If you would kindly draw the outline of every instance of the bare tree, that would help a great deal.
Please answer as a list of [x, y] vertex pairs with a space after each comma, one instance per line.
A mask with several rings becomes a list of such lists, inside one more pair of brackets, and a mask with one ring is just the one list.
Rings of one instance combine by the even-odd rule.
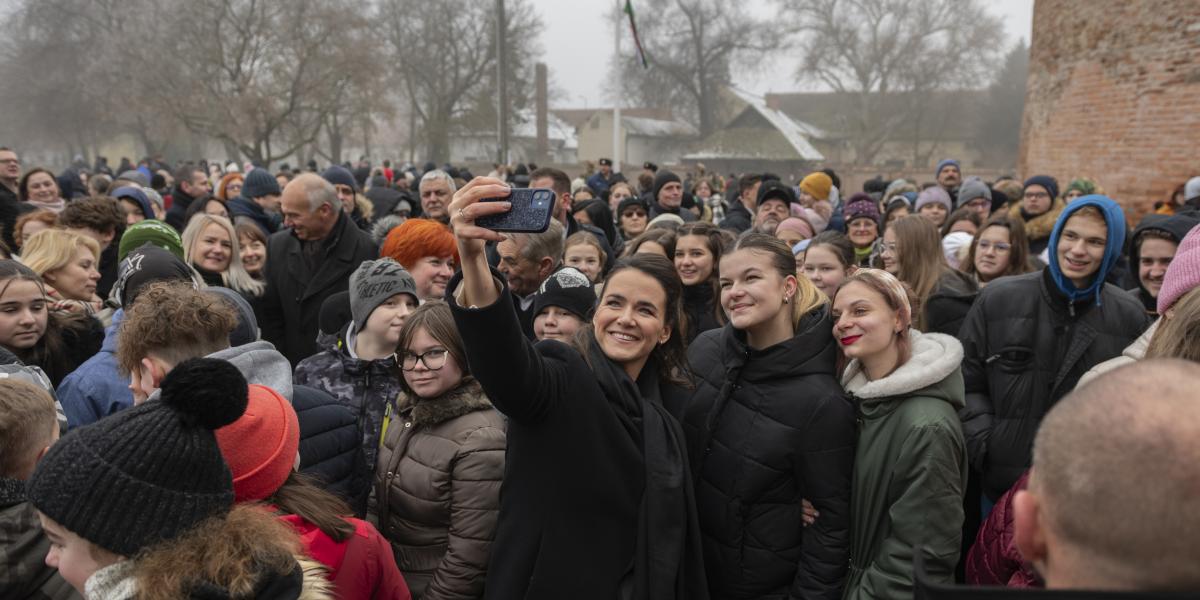
[[[153, 90], [143, 97], [157, 111], [172, 116], [192, 132], [211, 137], [240, 152], [250, 160], [265, 165], [292, 154], [317, 139], [329, 113], [346, 108], [338, 94], [376, 69], [375, 59], [363, 37], [367, 25], [352, 0], [296, 0], [286, 3], [267, 0], [158, 0], [139, 16], [147, 34], [141, 47], [125, 49], [124, 58], [146, 65], [135, 74], [143, 90]], [[144, 47], [167, 49], [159, 55], [146, 56]]]
[[[781, 12], [789, 18], [798, 33], [803, 62], [797, 76], [802, 81], [820, 84], [854, 99], [845, 109], [857, 161], [870, 164], [886, 142], [892, 139], [898, 127], [927, 108], [921, 99], [924, 94], [959, 87], [978, 87], [998, 65], [998, 52], [993, 40], [1003, 37], [1003, 23], [986, 11], [982, 0], [807, 0], [803, 2], [776, 0]], [[906, 94], [912, 101], [895, 103], [889, 96]]]
[[[637, 23], [650, 68], [645, 70], [635, 52], [627, 53], [618, 65], [622, 85], [609, 91], [620, 96], [631, 95], [636, 102], [650, 106], [669, 106], [681, 109], [681, 116], [694, 122], [703, 136], [718, 128], [719, 101], [722, 89], [731, 84], [733, 71], [751, 69], [779, 47], [783, 32], [773, 21], [754, 17], [740, 4], [721, 0], [650, 0], [637, 8]], [[614, 19], [627, 19], [626, 14], [614, 12]]]
[[[388, 40], [396, 56], [393, 65], [415, 112], [429, 159], [438, 162], [449, 160], [450, 135], [455, 125], [469, 115], [478, 117], [494, 110], [496, 82], [495, 12], [492, 0], [383, 0], [380, 19], [388, 23]], [[509, 109], [519, 108], [526, 100], [520, 92], [531, 79], [534, 38], [539, 22], [531, 7], [522, 0], [509, 0], [506, 7], [510, 94], [516, 91]], [[507, 110], [507, 115], [511, 120], [514, 110]]]

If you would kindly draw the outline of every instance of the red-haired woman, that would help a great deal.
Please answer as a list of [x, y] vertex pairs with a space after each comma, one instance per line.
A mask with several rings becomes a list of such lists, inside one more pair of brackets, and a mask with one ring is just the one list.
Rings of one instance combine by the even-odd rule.
[[436, 221], [425, 219], [410, 219], [389, 232], [381, 248], [380, 256], [391, 258], [402, 265], [412, 276], [415, 282], [418, 296], [422, 302], [443, 298], [446, 286], [455, 273], [455, 266], [458, 262], [458, 252], [454, 236], [446, 226]]

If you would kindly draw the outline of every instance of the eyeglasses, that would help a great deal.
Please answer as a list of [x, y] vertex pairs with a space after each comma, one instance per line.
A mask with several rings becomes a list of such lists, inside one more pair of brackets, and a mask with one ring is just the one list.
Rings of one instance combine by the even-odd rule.
[[978, 244], [978, 250], [983, 251], [994, 248], [998, 252], [1002, 253], [1010, 251], [1012, 247], [1012, 245], [1008, 243], [998, 242], [993, 243], [982, 239]]
[[1028, 192], [1024, 193], [1024, 199], [1045, 199], [1049, 198], [1049, 194], [1045, 192]]
[[414, 354], [406, 351], [402, 353], [397, 357], [403, 371], [414, 371], [419, 360], [427, 369], [435, 371], [439, 370], [444, 367], [447, 361], [448, 351], [442, 348], [435, 348], [420, 354]]
[[632, 210], [624, 212], [622, 215], [623, 218], [644, 217], [646, 216], [646, 212], [641, 210]]
[[897, 244], [893, 242], [891, 243], [881, 243], [881, 252], [889, 252], [893, 254], [897, 253]]

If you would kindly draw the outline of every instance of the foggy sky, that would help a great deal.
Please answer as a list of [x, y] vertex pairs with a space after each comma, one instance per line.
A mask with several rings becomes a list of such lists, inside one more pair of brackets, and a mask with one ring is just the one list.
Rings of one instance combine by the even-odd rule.
[[[556, 108], [610, 106], [610, 102], [602, 92], [614, 49], [614, 32], [605, 17], [617, 0], [530, 0], [541, 16], [544, 26], [539, 42], [542, 47], [542, 60], [548, 64], [551, 84], [559, 92], [551, 105]], [[756, 73], [734, 75], [734, 85], [755, 93], [796, 91], [803, 88], [793, 77], [798, 60], [780, 56]], [[1022, 38], [1028, 43], [1031, 37], [1033, 0], [993, 0], [986, 3], [989, 10], [1003, 18], [1009, 45]], [[741, 4], [761, 14], [765, 13], [769, 7], [767, 0], [739, 0]], [[634, 53], [632, 39], [626, 23], [622, 30], [622, 53]], [[637, 14], [638, 21], [654, 17], [643, 12]], [[634, 0], [635, 13], [639, 3]]]

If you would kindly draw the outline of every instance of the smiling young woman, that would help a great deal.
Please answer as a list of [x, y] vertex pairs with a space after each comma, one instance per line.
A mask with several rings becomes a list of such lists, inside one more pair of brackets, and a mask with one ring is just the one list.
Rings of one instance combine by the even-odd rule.
[[862, 268], [844, 282], [833, 298], [834, 334], [849, 361], [842, 376], [842, 384], [858, 404], [859, 426], [855, 456], [850, 521], [856, 524], [852, 531], [850, 571], [843, 598], [911, 598], [913, 593], [913, 549], [923, 547], [931, 552], [925, 559], [926, 574], [932, 582], [952, 583], [959, 552], [967, 467], [965, 444], [957, 410], [965, 405], [961, 369], [962, 345], [951, 336], [933, 333], [923, 334], [911, 328], [912, 312], [908, 292], [900, 281], [886, 271]]
[[[791, 594], [807, 598], [840, 598], [848, 557], [848, 511], [854, 444], [854, 412], [836, 379], [837, 356], [827, 298], [806, 278], [796, 278], [792, 251], [780, 239], [761, 233], [746, 233], [720, 258], [720, 302], [730, 318], [723, 328], [702, 333], [689, 348], [689, 358], [696, 383], [695, 395], [679, 409], [689, 441], [689, 452], [697, 480], [697, 499], [710, 589], [715, 597], [771, 597]], [[813, 527], [802, 527], [801, 499], [806, 497], [823, 516]]]
[[505, 236], [475, 225], [475, 219], [509, 210], [508, 202], [479, 202], [483, 199], [508, 196], [509, 188], [497, 179], [477, 178], [456, 192], [449, 209], [463, 269], [449, 284], [451, 306], [468, 362], [490, 400], [509, 418], [507, 466], [495, 547], [488, 570], [487, 589], [494, 597], [610, 599], [626, 585], [634, 598], [707, 598], [696, 516], [682, 430], [661, 404], [686, 372], [680, 310], [681, 283], [666, 257], [637, 255], [619, 261], [606, 279], [591, 325], [569, 345], [556, 343], [531, 344], [523, 334], [503, 279], [488, 267], [483, 240], [500, 241]]
[[726, 245], [728, 233], [707, 221], [684, 224], [677, 230], [674, 252], [674, 265], [683, 285], [683, 306], [686, 317], [686, 332], [688, 344], [702, 332], [718, 328], [725, 322], [725, 316], [717, 301], [718, 289], [718, 263]]
[[24, 364], [41, 367], [56, 388], [63, 378], [100, 350], [104, 332], [99, 321], [93, 317], [75, 312], [50, 310], [51, 301], [47, 295], [47, 289], [41, 278], [28, 267], [14, 260], [0, 260], [0, 346], [17, 356]]

